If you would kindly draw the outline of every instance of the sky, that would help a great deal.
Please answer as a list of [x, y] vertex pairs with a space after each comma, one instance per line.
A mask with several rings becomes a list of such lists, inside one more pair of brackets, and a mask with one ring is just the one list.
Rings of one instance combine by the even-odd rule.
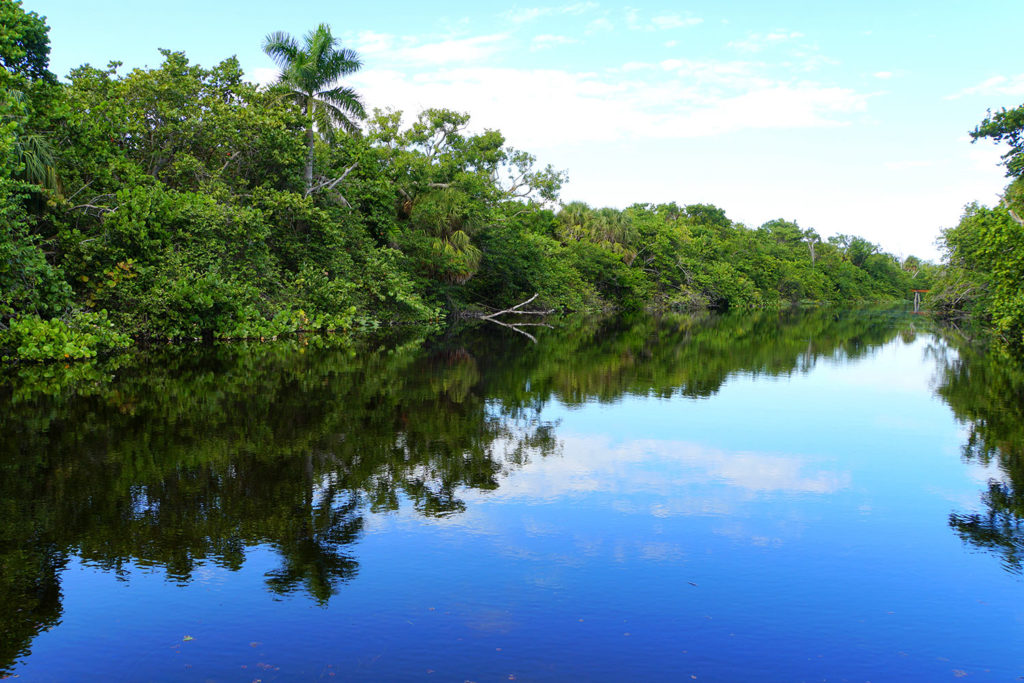
[[561, 200], [622, 208], [638, 202], [713, 203], [750, 228], [781, 217], [828, 236], [840, 233], [861, 235], [892, 253], [938, 259], [940, 229], [956, 224], [966, 203], [994, 204], [1006, 183], [997, 146], [985, 140], [972, 145], [968, 133], [992, 110], [1024, 104], [1024, 55], [1019, 47], [1024, 5], [1020, 0], [815, 2], [766, 0], [678, 2], [635, 0], [627, 5], [593, 1], [556, 3], [400, 2], [325, 3], [319, 0], [264, 3], [237, 0], [156, 2], [101, 0], [25, 0], [24, 7], [46, 17], [51, 30], [51, 70], [61, 76], [84, 62], [100, 67], [115, 59], [129, 68], [160, 65], [159, 47], [184, 51], [193, 61], [207, 66], [236, 55], [251, 80], [268, 83], [276, 76], [272, 61], [260, 51], [264, 35], [281, 29], [299, 37], [322, 22], [361, 56], [364, 67], [346, 81], [360, 92], [367, 107], [400, 109], [408, 122], [424, 107], [444, 107], [470, 113], [475, 130], [500, 129], [510, 144], [569, 174]]

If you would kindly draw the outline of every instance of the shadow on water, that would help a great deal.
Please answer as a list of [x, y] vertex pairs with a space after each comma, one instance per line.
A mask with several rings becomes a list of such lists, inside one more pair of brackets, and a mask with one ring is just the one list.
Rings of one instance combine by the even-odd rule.
[[[616, 401], [624, 395], [712, 397], [734, 373], [775, 376], [806, 372], [822, 360], [866, 357], [898, 336], [911, 343], [923, 322], [898, 313], [795, 310], [789, 312], [567, 320], [532, 344], [508, 331], [477, 324], [447, 336], [349, 348], [306, 348], [302, 343], [146, 351], [102, 365], [12, 368], [0, 388], [0, 637], [0, 674], [28, 653], [33, 638], [62, 619], [60, 573], [72, 556], [128, 580], [130, 565], [159, 566], [173, 582], [188, 583], [205, 562], [236, 571], [245, 563], [246, 549], [259, 544], [275, 550], [280, 565], [265, 575], [265, 589], [276, 594], [303, 594], [323, 605], [360, 571], [355, 549], [369, 514], [410, 506], [424, 516], [457, 515], [466, 508], [459, 491], [497, 489], [504, 477], [527, 462], [559, 452], [558, 424], [541, 419], [541, 410], [554, 399], [568, 405]], [[1001, 553], [1007, 565], [1020, 570], [1021, 448], [1024, 443], [1024, 370], [1011, 370], [997, 358], [969, 351], [958, 354], [939, 344], [935, 353], [941, 368], [940, 394], [971, 428], [964, 457], [997, 463], [1009, 479], [989, 485], [986, 514], [952, 514], [950, 523], [967, 541]]]

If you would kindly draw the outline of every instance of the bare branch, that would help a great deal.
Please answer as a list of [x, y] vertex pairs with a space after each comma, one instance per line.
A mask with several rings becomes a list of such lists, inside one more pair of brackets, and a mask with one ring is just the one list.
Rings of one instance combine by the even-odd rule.
[[1024, 220], [1015, 213], [1007, 199], [1003, 196], [1002, 201], [1003, 205], [1007, 210], [1011, 219], [1020, 225], [1024, 227]]
[[66, 199], [69, 201], [86, 189], [92, 184], [93, 180], [91, 180], [84, 185]]
[[[330, 190], [334, 190], [336, 186], [345, 180], [345, 179], [359, 164], [356, 162], [346, 169], [339, 177], [332, 179], [327, 179], [317, 185], [311, 187], [305, 194], [307, 197], [313, 193], [323, 189]], [[348, 202], [342, 197], [343, 202], [348, 206]]]
[[527, 305], [536, 299], [540, 295], [536, 293], [526, 300], [506, 309], [482, 316], [481, 319], [491, 321], [507, 327], [510, 327], [521, 333], [532, 338], [532, 336], [517, 328], [517, 326], [533, 326], [552, 327], [545, 323], [522, 323], [518, 322], [510, 324], [497, 320], [497, 317], [505, 314], [528, 315], [537, 315], [542, 316], [550, 314], [554, 310], [540, 311], [519, 310], [523, 307]]
[[236, 151], [230, 154], [226, 162], [222, 166], [218, 171], [223, 172], [231, 162], [240, 155], [240, 152]]
[[483, 318], [493, 323], [509, 328], [529, 338], [534, 344], [538, 344], [538, 340], [534, 336], [527, 332], [523, 330], [518, 328], [516, 325], [508, 324], [490, 317]]
[[68, 211], [83, 210], [87, 213], [90, 210], [96, 211], [98, 215], [102, 215], [106, 213], [114, 213], [117, 209], [106, 206], [98, 205], [91, 203], [106, 197], [113, 197], [116, 195], [110, 194], [105, 194], [93, 198], [89, 203], [85, 203], [71, 207]]
[[510, 308], [498, 311], [482, 317], [485, 319], [489, 319], [503, 314], [515, 312], [522, 313], [516, 310], [538, 298], [536, 293], [528, 299]]

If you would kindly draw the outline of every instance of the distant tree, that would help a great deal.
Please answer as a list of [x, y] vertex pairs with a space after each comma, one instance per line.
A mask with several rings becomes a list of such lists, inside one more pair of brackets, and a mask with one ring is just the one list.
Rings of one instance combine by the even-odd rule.
[[692, 204], [684, 207], [684, 213], [691, 222], [696, 225], [712, 225], [722, 227], [730, 227], [732, 222], [728, 219], [724, 210], [716, 206], [709, 204]]
[[860, 237], [843, 234], [839, 234], [829, 238], [829, 242], [837, 247], [843, 255], [843, 257], [857, 267], [863, 267], [870, 255], [880, 252], [879, 246], [868, 241]]
[[293, 37], [284, 32], [274, 32], [265, 37], [263, 51], [274, 60], [282, 72], [275, 86], [282, 92], [282, 96], [303, 109], [307, 120], [306, 129], [307, 156], [304, 176], [307, 195], [313, 190], [313, 170], [315, 137], [317, 132], [326, 140], [332, 141], [336, 127], [352, 134], [358, 130], [355, 120], [366, 118], [365, 110], [358, 94], [352, 88], [337, 84], [340, 78], [356, 72], [362, 66], [357, 52], [347, 48], [338, 48], [338, 40], [334, 38], [328, 25], [322, 24], [305, 35], [302, 48]]
[[804, 240], [808, 247], [812, 266], [813, 266], [817, 259], [816, 246], [821, 243], [820, 235], [812, 227], [802, 232]]

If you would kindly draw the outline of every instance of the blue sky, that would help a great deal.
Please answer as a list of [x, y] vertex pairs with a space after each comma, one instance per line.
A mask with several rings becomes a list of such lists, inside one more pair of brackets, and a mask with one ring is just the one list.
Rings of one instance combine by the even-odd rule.
[[51, 31], [51, 68], [60, 75], [84, 61], [99, 66], [116, 59], [131, 67], [159, 64], [158, 47], [183, 50], [205, 66], [235, 54], [253, 80], [273, 79], [272, 63], [259, 49], [264, 34], [281, 29], [298, 36], [323, 21], [363, 56], [364, 69], [350, 79], [370, 107], [402, 109], [410, 119], [421, 107], [443, 106], [471, 113], [475, 127], [500, 129], [511, 143], [570, 173], [562, 198], [621, 208], [635, 202], [713, 202], [750, 227], [781, 216], [826, 234], [857, 233], [896, 253], [938, 258], [935, 242], [941, 228], [955, 224], [967, 202], [993, 203], [1005, 184], [995, 145], [970, 143], [967, 133], [992, 109], [1024, 103], [1024, 59], [1019, 48], [1024, 5], [1020, 0], [832, 3], [828, 2], [580, 2], [524, 4], [375, 2], [331, 4], [301, 0], [284, 3], [184, 0], [173, 3], [53, 0], [25, 0], [25, 8], [47, 16]]

